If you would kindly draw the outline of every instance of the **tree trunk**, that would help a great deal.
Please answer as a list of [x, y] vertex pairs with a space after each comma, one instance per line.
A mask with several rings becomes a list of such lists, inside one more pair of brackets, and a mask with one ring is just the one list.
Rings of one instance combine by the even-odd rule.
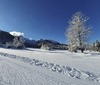
[[81, 50], [82, 54], [84, 50], [82, 47]]
[[84, 50], [82, 46], [82, 45], [81, 41], [79, 44], [81, 52], [83, 53]]
[[81, 37], [79, 32], [79, 46], [82, 53], [83, 53], [84, 50], [82, 46]]

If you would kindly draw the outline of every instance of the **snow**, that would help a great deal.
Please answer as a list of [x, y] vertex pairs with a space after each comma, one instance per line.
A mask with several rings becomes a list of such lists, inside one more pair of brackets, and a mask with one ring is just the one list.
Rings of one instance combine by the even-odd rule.
[[43, 39], [38, 39], [37, 42], [39, 42], [43, 41]]
[[32, 44], [36, 44], [37, 41], [33, 40], [29, 40], [28, 38], [24, 38], [24, 41], [27, 43]]
[[77, 52], [79, 53], [72, 53], [67, 51], [61, 50], [50, 50], [52, 51], [45, 50], [28, 48], [23, 50], [12, 49], [8, 49], [0, 48], [0, 85], [100, 85], [100, 53], [96, 52], [91, 52], [87, 51], [83, 53]]

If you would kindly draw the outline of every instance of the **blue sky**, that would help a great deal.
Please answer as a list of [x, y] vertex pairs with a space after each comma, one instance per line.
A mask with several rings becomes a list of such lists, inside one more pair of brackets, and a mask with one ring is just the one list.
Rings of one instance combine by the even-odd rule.
[[9, 32], [15, 31], [19, 32], [23, 32], [25, 37], [30, 38], [32, 38], [36, 40], [41, 39], [39, 38], [46, 39], [50, 39], [55, 40], [62, 43], [66, 43], [66, 39], [67, 39], [64, 34], [66, 30], [66, 27], [68, 27], [68, 22], [72, 15], [73, 14], [79, 11], [83, 12], [86, 16], [90, 17], [90, 19], [87, 24], [93, 26], [92, 31], [96, 32], [94, 33], [96, 34], [92, 34], [90, 38], [92, 43], [94, 41], [97, 39], [100, 41], [100, 0], [0, 0], [0, 29]]

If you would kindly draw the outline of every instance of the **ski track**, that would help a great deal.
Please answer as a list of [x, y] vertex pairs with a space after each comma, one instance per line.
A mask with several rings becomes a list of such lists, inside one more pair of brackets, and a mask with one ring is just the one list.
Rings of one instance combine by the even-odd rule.
[[[14, 59], [22, 61], [26, 63], [29, 63], [31, 65], [39, 66], [43, 68], [46, 68], [54, 72], [62, 73], [63, 74], [79, 79], [85, 79], [90, 81], [99, 82], [100, 82], [100, 75], [98, 75], [98, 76], [93, 73], [86, 71], [77, 70], [77, 69], [65, 66], [63, 66], [51, 63], [40, 61], [35, 59], [31, 59], [26, 57], [21, 57], [19, 56], [6, 53], [4, 53], [0, 52], [0, 56], [1, 55], [5, 57], [8, 57]], [[48, 83], [49, 81], [50, 85], [71, 85], [67, 83], [68, 84], [64, 84], [66, 83], [59, 80], [54, 79], [56, 78], [50, 77], [49, 76], [39, 72], [33, 71], [34, 74], [32, 74], [31, 72], [31, 70], [27, 69], [26, 69], [22, 67], [23, 69], [19, 72], [17, 72], [19, 76], [15, 75], [18, 76], [16, 77], [24, 80], [28, 79], [26, 80], [29, 80], [31, 81], [26, 81], [25, 80], [25, 84], [22, 85], [27, 85], [31, 82], [34, 84], [32, 85], [46, 85], [44, 84], [48, 85]], [[6, 62], [4, 64], [5, 66], [2, 67], [1, 69], [4, 67], [6, 68], [4, 69], [8, 69], [8, 70], [6, 71], [8, 72], [13, 71], [13, 73], [14, 73], [13, 69], [14, 68], [14, 70], [17, 69], [15, 70], [21, 69], [20, 66], [15, 65], [15, 67], [18, 67], [16, 68], [12, 67], [10, 66], [12, 65], [7, 65], [10, 67], [8, 68], [7, 68], [7, 67], [5, 64]], [[32, 75], [33, 75], [32, 77], [34, 77], [33, 79], [30, 80], [30, 79], [29, 79], [31, 75]], [[34, 75], [37, 74], [35, 75], [39, 75], [35, 78]], [[1, 75], [0, 80], [2, 80], [2, 76]], [[31, 73], [30, 74], [30, 75], [27, 75], [27, 73]], [[16, 84], [11, 84], [14, 85], [19, 85], [17, 84], [15, 83]], [[12, 70], [10, 70], [9, 68], [12, 68]], [[24, 72], [25, 69], [27, 72]], [[25, 75], [21, 75], [21, 73], [23, 74]], [[15, 78], [14, 76], [13, 80]], [[19, 84], [21, 83], [21, 80]], [[4, 85], [2, 84], [0, 84], [0, 85]], [[11, 82], [10, 80], [9, 83]], [[45, 81], [45, 84], [42, 83], [44, 83]], [[13, 75], [12, 73], [11, 75]], [[20, 79], [16, 79], [18, 80]], [[38, 83], [37, 81], [38, 79]], [[48, 82], [46, 82], [47, 80]], [[40, 81], [41, 83], [39, 83]], [[43, 77], [45, 78], [42, 78]]]
[[5, 59], [1, 59], [0, 62], [0, 85], [72, 85], [70, 84], [55, 78], [51, 76], [49, 76], [45, 74], [38, 71], [36, 71], [32, 69], [30, 69], [17, 63], [12, 62], [9, 60]]

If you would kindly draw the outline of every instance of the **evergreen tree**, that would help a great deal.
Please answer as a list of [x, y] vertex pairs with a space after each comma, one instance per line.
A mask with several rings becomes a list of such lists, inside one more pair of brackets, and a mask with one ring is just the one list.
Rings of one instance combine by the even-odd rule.
[[100, 43], [97, 39], [94, 43], [93, 41], [92, 50], [95, 51], [99, 51], [100, 53]]
[[96, 40], [95, 43], [95, 51], [99, 51], [100, 49], [100, 44], [98, 40]]
[[95, 42], [93, 42], [92, 48], [95, 52]]

